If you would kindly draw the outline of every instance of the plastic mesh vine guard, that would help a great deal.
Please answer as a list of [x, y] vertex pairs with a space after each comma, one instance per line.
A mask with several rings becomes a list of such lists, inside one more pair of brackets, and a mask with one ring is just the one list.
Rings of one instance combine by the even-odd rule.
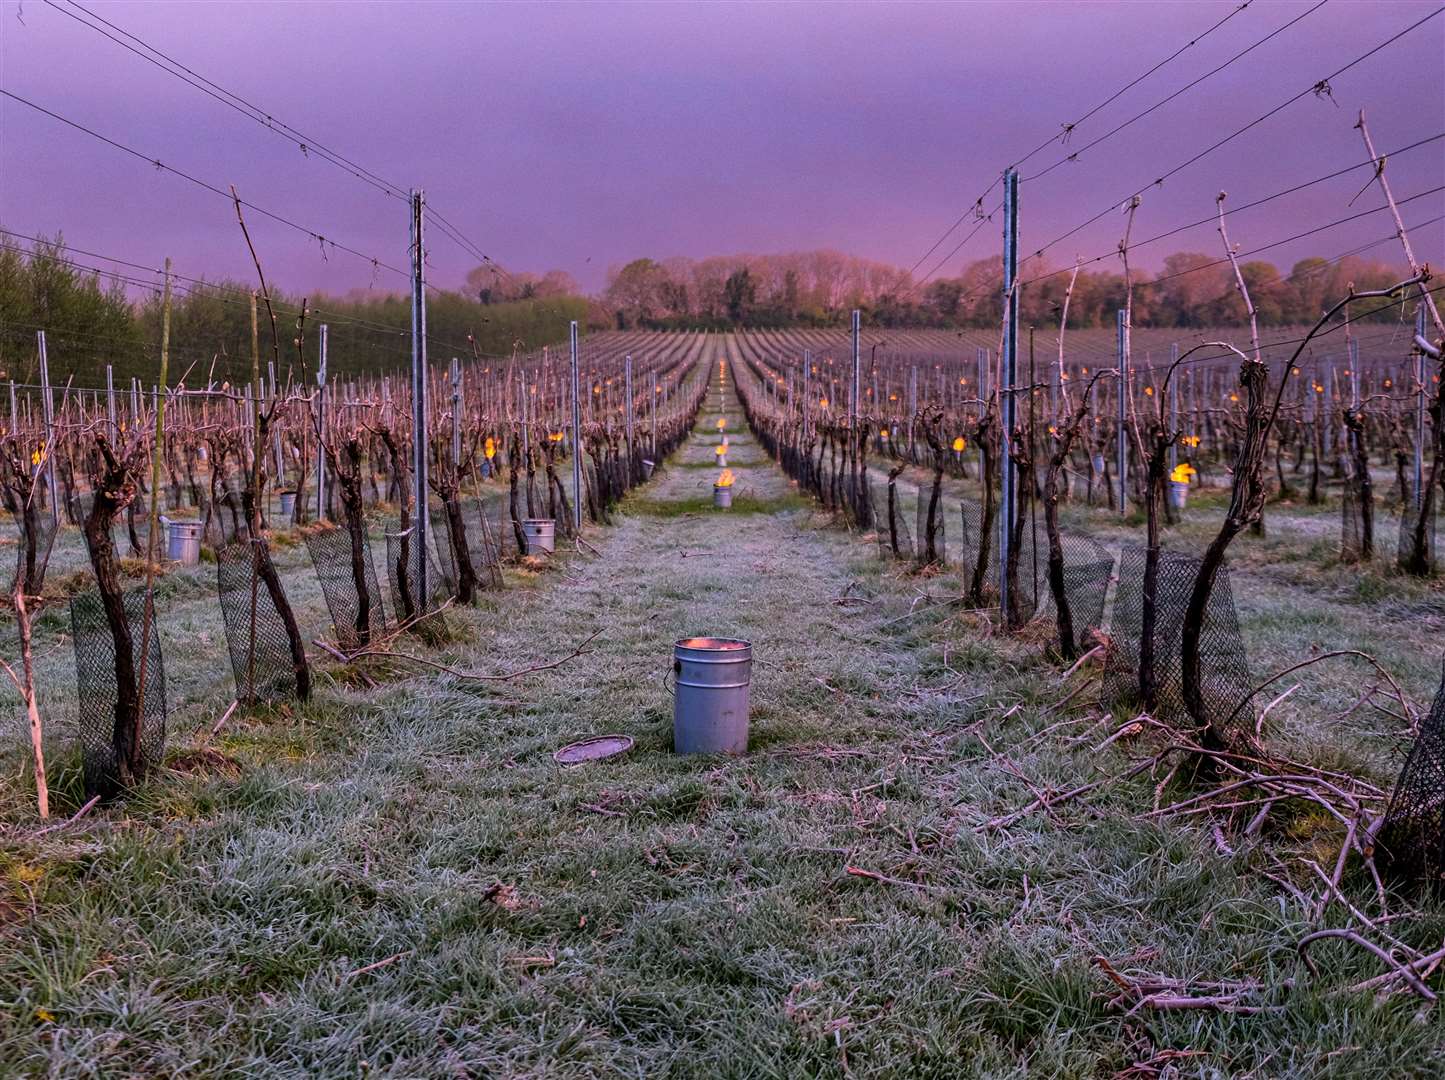
[[[1249, 670], [1226, 566], [1220, 566], [1204, 615], [1200, 641], [1201, 693], [1207, 723], [1224, 723], [1249, 693]], [[1160, 551], [1156, 587], [1156, 621], [1154, 639], [1156, 697], [1155, 718], [1183, 721], [1189, 717], [1182, 698], [1182, 632], [1185, 612], [1202, 560], [1184, 553]], [[1105, 692], [1116, 699], [1137, 700], [1143, 612], [1143, 590], [1146, 561], [1146, 548], [1133, 544], [1122, 547], [1111, 628], [1113, 646]], [[1250, 724], [1250, 718], [1241, 712], [1235, 723]]]
[[211, 506], [211, 511], [205, 521], [203, 532], [207, 545], [218, 551], [223, 547], [242, 541], [250, 535], [239, 482], [234, 479], [228, 479], [219, 485], [217, 495]]
[[1445, 890], [1445, 676], [1442, 681], [1430, 711], [1420, 724], [1419, 733], [1400, 774], [1382, 826], [1375, 839], [1383, 861], [1401, 874], [1423, 879], [1438, 891]]
[[941, 489], [931, 520], [929, 513], [933, 490], [933, 480], [931, 476], [918, 487], [916, 508], [915, 549], [917, 561], [921, 564], [932, 563], [941, 567], [947, 565], [947, 553], [945, 519], [946, 515], [946, 498]]
[[[960, 557], [965, 577], [965, 584], [970, 585], [977, 569], [982, 546], [983, 508], [980, 503], [966, 499], [961, 501]], [[982, 573], [982, 589], [984, 596], [995, 594], [997, 581], [996, 566], [997, 545], [991, 537]]]
[[1359, 562], [1364, 556], [1364, 531], [1362, 510], [1356, 482], [1353, 476], [1347, 475], [1342, 489], [1341, 512], [1341, 542], [1340, 557], [1343, 562]]
[[872, 499], [872, 490], [867, 473], [855, 474], [851, 472], [845, 475], [845, 496], [847, 513], [857, 528], [865, 530], [871, 528], [876, 520], [873, 510]]
[[421, 577], [422, 545], [415, 540], [414, 527], [386, 534], [387, 574], [392, 597], [394, 617], [399, 624], [414, 624], [423, 617], [430, 626], [435, 627], [441, 624], [441, 614], [432, 614], [440, 603], [446, 599], [447, 592], [445, 582], [434, 557], [429, 551], [424, 554], [427, 559], [427, 596], [420, 596]]
[[[1060, 534], [1064, 558], [1064, 589], [1069, 608], [1076, 645], [1085, 645], [1091, 630], [1102, 627], [1108, 588], [1115, 566], [1114, 554], [1091, 537], [1066, 532]], [[1052, 608], [1052, 593], [1047, 581], [1047, 551], [1044, 558], [1043, 609]]]
[[59, 524], [48, 510], [41, 510], [33, 506], [29, 514], [17, 507], [12, 513], [17, 532], [16, 570], [10, 579], [8, 592], [12, 595], [23, 573], [27, 595], [39, 595], [42, 591], [50, 557]]
[[906, 516], [903, 511], [902, 494], [894, 480], [889, 482], [887, 490], [887, 513], [884, 519], [888, 532], [888, 539], [892, 553], [897, 559], [912, 560], [915, 555], [914, 543], [908, 528]]
[[[306, 544], [331, 615], [339, 648], [348, 653], [365, 647], [385, 633], [386, 619], [381, 593], [371, 556], [369, 541], [364, 533], [359, 536], [355, 552], [350, 532], [346, 529], [325, 525], [305, 531]], [[363, 597], [367, 600], [367, 617], [362, 619]]]
[[[493, 588], [501, 586], [499, 556], [483, 506], [479, 501], [473, 504], [461, 503], [461, 512], [464, 544], [479, 588]], [[444, 511], [432, 514], [432, 529], [435, 540], [437, 561], [447, 591], [456, 594], [459, 582], [459, 569], [449, 522]]]
[[1423, 566], [1417, 566], [1412, 562], [1415, 552], [1415, 531], [1420, 515], [1413, 505], [1407, 505], [1400, 522], [1397, 553], [1397, 564], [1400, 569], [1414, 573], [1433, 574], [1438, 567], [1436, 542], [1437, 520], [1442, 495], [1437, 492], [1434, 499], [1434, 511], [1425, 521], [1423, 551]]
[[237, 689], [237, 700], [243, 702], [274, 701], [295, 696], [297, 691], [296, 670], [284, 621], [260, 573], [261, 566], [270, 564], [269, 548], [265, 541], [244, 536], [217, 549], [217, 587]]
[[1047, 576], [1048, 542], [1041, 525], [1034, 517], [1032, 500], [1020, 509], [1022, 528], [1016, 533], [1019, 537], [1015, 579], [1013, 588], [1020, 617], [1025, 623], [1039, 611], [1048, 594]]
[[[448, 515], [443, 511], [431, 513], [431, 530], [435, 540], [437, 552], [437, 561], [442, 583], [447, 591], [454, 595], [457, 591], [460, 575]], [[463, 518], [463, 528], [464, 536], [469, 531]], [[467, 556], [470, 562], [470, 551]]]
[[888, 520], [885, 512], [879, 504], [879, 497], [876, 491], [871, 494], [871, 507], [874, 520], [878, 525], [873, 532], [880, 559], [886, 561], [891, 558], [892, 552], [889, 536]]
[[[92, 591], [71, 597], [70, 612], [77, 675], [78, 727], [86, 794], [110, 797], [118, 790], [119, 772], [114, 740], [118, 697], [115, 642], [98, 592]], [[157, 612], [153, 603], [142, 705], [140, 750], [147, 767], [156, 765], [163, 759], [166, 735], [166, 687]], [[139, 678], [146, 590], [137, 588], [121, 594], [135, 672]]]

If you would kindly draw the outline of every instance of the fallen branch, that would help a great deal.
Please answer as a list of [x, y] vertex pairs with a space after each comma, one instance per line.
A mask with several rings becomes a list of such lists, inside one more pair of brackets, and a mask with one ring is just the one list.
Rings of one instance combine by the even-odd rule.
[[1221, 727], [1221, 731], [1228, 728], [1248, 703], [1260, 692], [1274, 682], [1293, 672], [1328, 659], [1349, 656], [1361, 658], [1371, 665], [1390, 685], [1409, 723], [1414, 724], [1414, 712], [1409, 706], [1396, 680], [1370, 655], [1358, 650], [1337, 650], [1321, 654], [1283, 669], [1260, 683], [1239, 702]]
[[343, 981], [347, 981], [358, 976], [369, 973], [391, 964], [409, 954], [412, 950], [406, 950], [392, 955], [375, 962], [356, 969], [347, 973], [343, 976]]
[[847, 864], [844, 871], [849, 875], [863, 878], [877, 882], [926, 891], [933, 891], [932, 887], [924, 884], [892, 877]]
[[976, 831], [1008, 826], [1037, 809], [1054, 807], [1111, 784], [1129, 779], [1159, 764], [1169, 753], [1182, 748], [1171, 745], [1152, 757], [1144, 759], [1122, 773], [1072, 789], [1057, 796], [1049, 797], [1046, 793], [1021, 809], [1002, 817], [992, 819], [975, 827]]
[[210, 737], [217, 735], [222, 727], [239, 706], [239, 700], [233, 700], [210, 729]]
[[96, 795], [89, 800], [69, 818], [62, 822], [51, 825], [34, 832], [33, 837], [38, 837], [62, 830], [75, 823], [100, 801], [100, 796]]
[[1432, 1003], [1438, 1000], [1437, 996], [1418, 976], [1411, 967], [1401, 964], [1381, 948], [1352, 930], [1338, 929], [1327, 929], [1312, 933], [1301, 939], [1297, 947], [1300, 958], [1312, 976], [1318, 977], [1319, 972], [1308, 952], [1313, 943], [1328, 938], [1335, 938], [1348, 941], [1368, 951], [1392, 970], [1390, 974], [1402, 978], [1413, 991], [1424, 1000]]
[[1257, 737], [1262, 735], [1264, 723], [1270, 712], [1278, 705], [1300, 688], [1303, 684], [1295, 684], [1267, 704], [1256, 719], [1255, 732]]
[[1073, 665], [1064, 672], [1060, 678], [1060, 683], [1066, 682], [1071, 675], [1096, 655], [1104, 651], [1105, 645], [1097, 645], [1092, 648], [1081, 656]]
[[[322, 639], [313, 639], [313, 644], [343, 664], [350, 664], [352, 659], [339, 649]], [[379, 685], [364, 672], [358, 669], [357, 674], [369, 689], [377, 689]]]

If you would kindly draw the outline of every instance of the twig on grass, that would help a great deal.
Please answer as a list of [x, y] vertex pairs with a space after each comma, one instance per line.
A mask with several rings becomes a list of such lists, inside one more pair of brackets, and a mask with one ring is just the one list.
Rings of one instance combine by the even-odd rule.
[[1096, 655], [1104, 651], [1105, 646], [1101, 644], [1093, 647], [1083, 655], [1060, 676], [1060, 683], [1066, 682], [1074, 672], [1080, 668]]
[[234, 699], [225, 710], [211, 728], [208, 737], [213, 737], [218, 734], [222, 727], [239, 706], [239, 700]]
[[1082, 682], [1073, 690], [1062, 699], [1046, 708], [1046, 712], [1055, 712], [1070, 702], [1085, 690], [1096, 684], [1098, 680], [1092, 675]]
[[1362, 659], [1372, 666], [1390, 686], [1405, 715], [1406, 723], [1414, 724], [1414, 713], [1395, 679], [1371, 655], [1359, 650], [1346, 649], [1323, 653], [1285, 668], [1260, 683], [1243, 698], [1238, 703], [1220, 729], [1227, 728], [1256, 695], [1272, 683], [1295, 671], [1329, 659], [1350, 656]]
[[1257, 737], [1262, 736], [1264, 723], [1270, 712], [1278, 705], [1300, 688], [1303, 684], [1295, 684], [1269, 702], [1256, 718], [1255, 733]]
[[1432, 1003], [1438, 1000], [1437, 995], [1424, 983], [1410, 966], [1402, 964], [1378, 946], [1354, 931], [1343, 929], [1328, 929], [1317, 931], [1302, 938], [1297, 946], [1298, 955], [1312, 976], [1318, 977], [1319, 971], [1309, 954], [1309, 949], [1315, 942], [1329, 938], [1345, 940], [1368, 951], [1392, 970], [1389, 974], [1401, 978], [1421, 999]]
[[[343, 664], [350, 664], [352, 659], [339, 649], [322, 639], [313, 639], [313, 644]], [[356, 673], [369, 689], [377, 689], [379, 685], [363, 671], [357, 669]]]
[[75, 823], [97, 804], [100, 800], [100, 796], [96, 795], [91, 798], [70, 817], [64, 821], [48, 826], [39, 830], [31, 835], [38, 837], [62, 830]]
[[1103, 787], [1132, 778], [1160, 764], [1169, 754], [1182, 747], [1171, 745], [1153, 756], [1142, 760], [1123, 772], [1101, 780], [1082, 785], [1056, 796], [1050, 796], [1045, 793], [1026, 806], [1010, 814], [994, 818], [975, 827], [976, 831], [1005, 827], [1012, 824], [1039, 808], [1052, 808]]
[[351, 971], [342, 976], [342, 981], [347, 981], [389, 965], [410, 954], [411, 950], [405, 950]]
[[881, 883], [916, 889], [930, 892], [935, 891], [932, 886], [884, 875], [877, 872], [850, 865], [845, 865], [845, 872], [852, 876], [863, 878]]

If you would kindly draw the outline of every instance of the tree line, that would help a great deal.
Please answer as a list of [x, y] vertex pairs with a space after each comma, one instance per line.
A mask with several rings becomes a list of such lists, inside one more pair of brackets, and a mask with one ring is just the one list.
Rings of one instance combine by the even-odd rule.
[[[845, 324], [852, 309], [859, 307], [870, 324], [894, 327], [995, 327], [1002, 319], [1001, 258], [974, 260], [957, 276], [918, 282], [902, 268], [826, 250], [797, 253], [706, 258], [636, 259], [611, 271], [600, 303], [616, 328], [828, 327]], [[1168, 256], [1157, 274], [1134, 272], [1134, 323], [1139, 326], [1188, 327], [1242, 324], [1248, 319], [1226, 258], [1198, 252], [1180, 252]], [[1334, 261], [1311, 257], [1296, 262], [1286, 274], [1266, 260], [1243, 262], [1241, 269], [1262, 325], [1287, 325], [1314, 321], [1330, 298], [1346, 292], [1351, 281], [1360, 289], [1380, 288], [1399, 278], [1400, 270], [1388, 264], [1352, 256]], [[1113, 326], [1116, 311], [1124, 305], [1126, 284], [1122, 273], [1089, 267], [1053, 266], [1036, 256], [1021, 263], [1020, 315], [1025, 324], [1056, 325], [1067, 293], [1069, 327]]]
[[[52, 384], [61, 385], [73, 374], [77, 385], [96, 386], [110, 363], [119, 386], [128, 387], [130, 378], [154, 380], [161, 334], [161, 281], [143, 291], [74, 266], [61, 239], [26, 246], [0, 239], [0, 378], [29, 384], [38, 380], [35, 330], [45, 329]], [[452, 357], [503, 357], [566, 339], [569, 321], [589, 319], [589, 302], [572, 283], [569, 293], [557, 291], [551, 278], [543, 288], [524, 289], [529, 277], [489, 271], [475, 274], [479, 291], [436, 291], [427, 299], [429, 357], [442, 364]], [[335, 373], [389, 372], [408, 367], [411, 353], [409, 296], [376, 289], [357, 289], [343, 296], [284, 294], [272, 289], [283, 362], [294, 376], [314, 377], [319, 356], [319, 324], [328, 323], [328, 368]], [[188, 386], [248, 380], [251, 360], [251, 282], [220, 280], [206, 283], [178, 282], [172, 298], [172, 373], [188, 373]], [[271, 354], [270, 327], [263, 307], [260, 313], [263, 366]], [[506, 296], [504, 287], [483, 297], [484, 284], [499, 280], [520, 295]]]
[[[538, 275], [489, 265], [474, 268], [459, 291], [434, 291], [428, 302], [429, 355], [434, 359], [507, 356], [565, 340], [572, 319], [592, 328], [713, 329], [842, 326], [854, 307], [874, 326], [952, 328], [997, 327], [1002, 317], [1001, 264], [997, 257], [971, 262], [959, 275], [920, 282], [898, 267], [829, 250], [782, 254], [634, 260], [611, 270], [601, 296], [588, 298], [565, 270]], [[0, 378], [32, 383], [37, 379], [35, 329], [46, 329], [52, 381], [94, 386], [110, 363], [121, 386], [154, 377], [160, 337], [160, 283], [142, 290], [73, 265], [60, 238], [26, 247], [0, 238]], [[410, 364], [410, 301], [406, 294], [359, 288], [343, 296], [274, 294], [284, 365], [315, 375], [320, 323], [329, 325], [329, 364], [334, 372], [396, 371]], [[171, 338], [177, 371], [189, 372], [188, 385], [245, 380], [250, 372], [252, 282], [179, 282], [173, 301]], [[1243, 324], [1247, 318], [1226, 259], [1204, 253], [1182, 252], [1168, 256], [1157, 274], [1135, 273], [1134, 321], [1137, 326], [1188, 327]], [[1314, 321], [1331, 296], [1387, 285], [1401, 276], [1390, 264], [1353, 256], [1338, 260], [1303, 258], [1284, 273], [1267, 261], [1244, 262], [1241, 269], [1262, 325], [1286, 325]], [[1021, 265], [1021, 317], [1025, 325], [1055, 326], [1067, 296], [1069, 327], [1111, 327], [1126, 292], [1122, 274], [1092, 265], [1053, 267], [1036, 256]], [[263, 356], [270, 353], [270, 331], [263, 312]]]

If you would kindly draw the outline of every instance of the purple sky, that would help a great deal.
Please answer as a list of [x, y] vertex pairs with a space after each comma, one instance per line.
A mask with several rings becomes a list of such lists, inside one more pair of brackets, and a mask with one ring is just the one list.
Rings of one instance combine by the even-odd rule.
[[[1001, 169], [1224, 16], [1233, 3], [716, 4], [246, 3], [83, 2], [94, 11], [384, 178], [426, 188], [430, 203], [509, 269], [567, 268], [589, 289], [601, 288], [607, 267], [635, 258], [832, 248], [910, 267]], [[0, 83], [8, 89], [139, 150], [395, 265], [406, 264], [407, 209], [143, 61], [39, 0], [0, 0]], [[1022, 248], [1027, 254], [1435, 10], [1438, 2], [1329, 2], [1246, 57], [1072, 163], [1022, 187]], [[182, 274], [250, 278], [249, 261], [228, 203], [7, 99], [0, 99], [0, 226], [25, 233], [64, 231], [70, 245], [156, 265], [169, 253]], [[1135, 238], [1210, 215], [1221, 187], [1235, 206], [1364, 159], [1354, 114], [1364, 106], [1381, 152], [1445, 131], [1445, 14], [1331, 81], [1335, 103], [1309, 95], [1143, 196]], [[1256, 0], [1247, 9], [1078, 128], [1068, 148], [1048, 147], [1022, 167], [1026, 177], [1172, 92], [1309, 8], [1315, 0]], [[1371, 174], [1364, 168], [1231, 218], [1231, 238], [1246, 250], [1381, 204], [1374, 188], [1347, 206]], [[249, 222], [269, 272], [284, 289], [342, 291], [372, 282], [370, 265], [251, 215]], [[1391, 233], [1387, 214], [1375, 214], [1262, 255], [1284, 266], [1307, 253], [1333, 256]], [[1390, 159], [1388, 174], [1400, 199], [1445, 183], [1445, 140]], [[1049, 251], [1056, 265], [1114, 248], [1123, 219], [1115, 213]], [[434, 231], [432, 280], [455, 287], [476, 260]], [[1179, 248], [1218, 252], [1218, 236], [1206, 225], [1139, 252], [1146, 267]], [[941, 272], [997, 251], [999, 226], [987, 224]], [[1445, 224], [1414, 232], [1420, 257], [1445, 262]], [[1404, 208], [1407, 225], [1441, 215], [1445, 200], [1438, 192]], [[954, 247], [960, 231], [921, 266], [920, 275]], [[382, 271], [377, 286], [404, 289], [405, 280]], [[1368, 253], [1398, 260], [1398, 246], [1383, 243]]]

